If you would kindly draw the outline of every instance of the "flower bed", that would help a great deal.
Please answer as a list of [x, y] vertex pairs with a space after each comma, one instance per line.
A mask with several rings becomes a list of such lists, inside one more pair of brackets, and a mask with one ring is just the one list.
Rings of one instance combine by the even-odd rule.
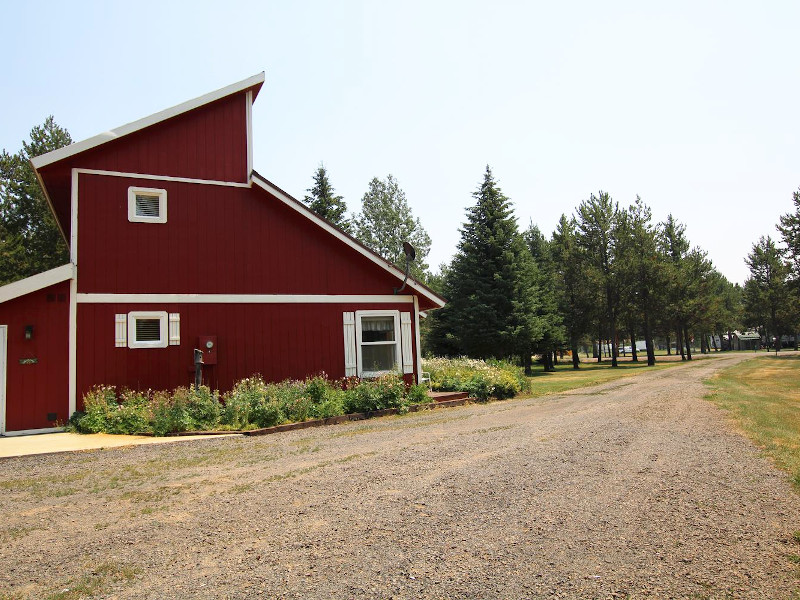
[[324, 419], [352, 413], [368, 413], [390, 408], [404, 412], [409, 406], [432, 402], [424, 386], [406, 386], [398, 375], [388, 375], [368, 380], [353, 378], [332, 381], [321, 375], [301, 381], [286, 381], [278, 383], [267, 383], [258, 375], [237, 382], [233, 389], [222, 396], [206, 387], [194, 388], [178, 388], [172, 391], [139, 391], [123, 390], [119, 395], [115, 387], [97, 386], [84, 396], [85, 412], [73, 414], [69, 426], [72, 430], [83, 433], [109, 433], [122, 434], [145, 433], [159, 436], [187, 431], [248, 430], [316, 419]]
[[464, 357], [457, 358], [431, 358], [423, 360], [423, 370], [431, 374], [431, 386], [434, 391], [466, 391], [470, 396], [483, 401], [493, 398], [501, 399], [513, 397], [518, 393], [531, 390], [529, 380], [525, 377], [523, 369], [505, 361], [486, 361]]

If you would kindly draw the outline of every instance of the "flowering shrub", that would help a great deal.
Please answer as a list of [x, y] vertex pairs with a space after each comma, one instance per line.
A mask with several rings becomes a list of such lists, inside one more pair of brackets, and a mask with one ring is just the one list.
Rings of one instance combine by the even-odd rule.
[[498, 399], [509, 398], [523, 391], [527, 391], [530, 385], [522, 369], [506, 361], [493, 361], [489, 362], [465, 357], [453, 358], [432, 358], [423, 360], [423, 370], [431, 374], [431, 386], [434, 391], [466, 391], [471, 396], [483, 401], [493, 397]]
[[259, 374], [239, 381], [221, 399], [218, 392], [201, 385], [199, 389], [182, 387], [171, 391], [138, 391], [124, 390], [118, 394], [115, 387], [97, 385], [84, 396], [85, 412], [72, 415], [69, 427], [81, 433], [150, 433], [160, 436], [175, 432], [221, 429], [238, 430], [268, 427], [289, 422], [299, 422], [314, 418], [325, 418], [356, 412], [366, 412], [389, 408], [407, 409], [410, 404], [430, 402], [425, 386], [406, 386], [400, 375], [387, 375], [369, 380], [352, 377], [332, 381], [322, 374], [302, 381], [289, 380], [278, 383], [266, 383]]

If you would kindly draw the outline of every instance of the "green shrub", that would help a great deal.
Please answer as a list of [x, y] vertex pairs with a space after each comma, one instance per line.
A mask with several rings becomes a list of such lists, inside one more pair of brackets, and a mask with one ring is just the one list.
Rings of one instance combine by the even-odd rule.
[[410, 385], [406, 391], [406, 399], [408, 403], [412, 405], [417, 404], [426, 404], [432, 402], [432, 398], [429, 396], [427, 387], [423, 385]]
[[112, 411], [116, 409], [117, 405], [116, 394], [116, 388], [108, 386], [101, 386], [99, 385], [92, 388], [84, 397], [84, 416], [77, 421], [76, 426], [77, 430], [81, 433], [92, 433], [107, 432], [109, 425], [109, 418]]
[[488, 400], [491, 396], [498, 399], [509, 398], [523, 391], [527, 391], [530, 385], [522, 369], [506, 361], [493, 361], [489, 362], [463, 357], [453, 359], [439, 358], [424, 359], [423, 364], [423, 369], [431, 373], [431, 384], [433, 389], [437, 391], [463, 391], [480, 400]]
[[374, 379], [364, 379], [346, 391], [344, 406], [346, 413], [357, 413], [373, 411], [401, 406], [404, 394], [404, 384], [402, 378], [395, 374], [387, 374]]

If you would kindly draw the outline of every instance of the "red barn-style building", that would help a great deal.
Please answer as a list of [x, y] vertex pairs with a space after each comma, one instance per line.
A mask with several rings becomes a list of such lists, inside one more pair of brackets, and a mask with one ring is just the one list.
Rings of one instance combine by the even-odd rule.
[[226, 391], [239, 379], [259, 373], [269, 380], [299, 378], [325, 371], [330, 377], [369, 376], [399, 370], [410, 383], [420, 378], [419, 312], [441, 307], [445, 301], [413, 278], [401, 292], [404, 272], [317, 215], [252, 169], [252, 105], [264, 81], [264, 73], [124, 126], [31, 160], [70, 251], [70, 264], [0, 288], [0, 436], [56, 430], [81, 404], [82, 395], [97, 383], [137, 389], [167, 389], [193, 382], [195, 348], [204, 351], [203, 378], [210, 387]]

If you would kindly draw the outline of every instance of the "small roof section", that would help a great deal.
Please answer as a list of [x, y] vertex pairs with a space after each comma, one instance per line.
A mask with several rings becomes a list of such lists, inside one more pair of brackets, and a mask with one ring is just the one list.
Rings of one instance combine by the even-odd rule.
[[32, 158], [31, 162], [35, 169], [38, 169], [138, 131], [187, 112], [225, 97], [254, 87], [254, 100], [265, 80], [265, 73], [263, 72], [241, 81], [135, 121], [122, 126], [39, 156]]
[[74, 265], [70, 263], [65, 265], [58, 267], [0, 287], [0, 303], [6, 302], [33, 292], [35, 292], [55, 284], [71, 279], [74, 275]]

